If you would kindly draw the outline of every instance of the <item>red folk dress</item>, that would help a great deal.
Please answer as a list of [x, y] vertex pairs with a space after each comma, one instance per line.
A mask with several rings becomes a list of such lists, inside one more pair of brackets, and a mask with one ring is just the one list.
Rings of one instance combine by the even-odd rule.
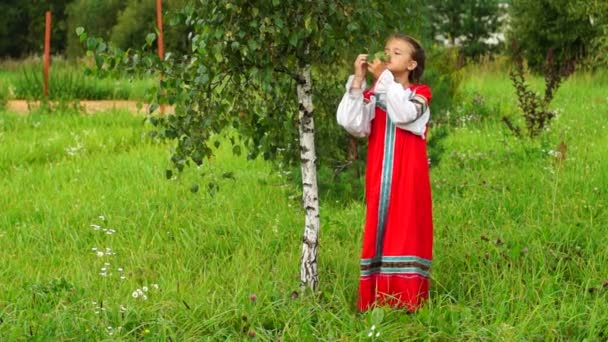
[[[397, 127], [390, 119], [381, 101], [377, 101], [373, 120], [370, 128], [366, 177], [366, 218], [361, 259], [361, 270], [358, 309], [364, 311], [375, 305], [387, 305], [406, 308], [414, 312], [428, 297], [433, 238], [432, 207], [428, 160], [425, 137]], [[415, 94], [423, 96], [430, 103], [431, 95], [429, 87], [424, 85], [411, 85], [410, 90]], [[364, 101], [369, 101], [374, 94], [372, 89], [364, 92]]]
[[352, 89], [353, 75], [349, 78], [344, 95], [337, 111], [337, 121], [353, 136], [369, 138], [366, 178], [366, 219], [363, 239], [358, 309], [364, 311], [376, 305], [386, 305], [405, 308], [410, 311], [416, 311], [428, 298], [433, 239], [432, 208], [426, 141], [427, 125], [431, 115], [428, 106], [431, 99], [431, 91], [427, 85], [413, 85], [406, 89], [396, 82], [391, 72], [385, 69], [371, 89], [363, 92], [359, 89]]

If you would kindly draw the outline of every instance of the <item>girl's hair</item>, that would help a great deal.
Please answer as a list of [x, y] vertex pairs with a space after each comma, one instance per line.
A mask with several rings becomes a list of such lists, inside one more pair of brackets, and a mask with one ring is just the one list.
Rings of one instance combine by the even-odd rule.
[[394, 39], [398, 39], [404, 41], [408, 43], [412, 46], [414, 50], [411, 56], [412, 59], [417, 62], [416, 68], [409, 73], [408, 78], [410, 82], [415, 83], [419, 82], [422, 75], [424, 71], [425, 65], [425, 58], [426, 60], [425, 52], [420, 43], [411, 37], [407, 35], [399, 33], [391, 35], [388, 40]]

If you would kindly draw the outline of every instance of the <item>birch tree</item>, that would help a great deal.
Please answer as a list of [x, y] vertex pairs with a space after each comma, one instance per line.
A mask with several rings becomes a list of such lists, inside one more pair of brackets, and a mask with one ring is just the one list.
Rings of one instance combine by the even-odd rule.
[[[350, 68], [355, 53], [383, 46], [385, 38], [391, 33], [415, 22], [417, 9], [410, 0], [386, 2], [364, 0], [348, 1], [316, 1], [308, 0], [208, 1], [204, 0], [187, 7], [173, 18], [174, 25], [181, 23], [193, 27], [190, 37], [192, 54], [167, 56], [162, 63], [149, 49], [153, 46], [154, 34], [148, 37], [144, 51], [120, 51], [98, 39], [88, 37], [81, 28], [78, 33], [95, 57], [99, 73], [115, 69], [128, 70], [144, 70], [148, 73], [163, 73], [162, 91], [152, 91], [153, 102], [175, 104], [176, 114], [163, 117], [151, 116], [150, 120], [157, 128], [156, 135], [177, 141], [171, 159], [176, 169], [180, 171], [192, 162], [200, 166], [214, 152], [208, 138], [228, 127], [235, 127], [248, 147], [251, 159], [261, 153], [266, 159], [292, 144], [297, 144], [301, 163], [303, 203], [305, 218], [300, 269], [300, 281], [303, 288], [318, 289], [317, 259], [320, 228], [319, 201], [316, 172], [315, 117], [313, 73], [338, 67], [343, 69]], [[237, 140], [232, 138], [233, 151], [238, 154], [241, 150]], [[336, 80], [328, 73], [327, 79]]]

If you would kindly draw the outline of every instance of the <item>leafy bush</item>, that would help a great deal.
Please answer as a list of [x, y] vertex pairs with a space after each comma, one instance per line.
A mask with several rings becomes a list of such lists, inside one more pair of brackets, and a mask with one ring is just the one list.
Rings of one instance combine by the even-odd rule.
[[[527, 133], [531, 138], [539, 135], [555, 116], [555, 112], [548, 108], [557, 90], [563, 81], [574, 72], [574, 60], [562, 61], [559, 70], [555, 65], [551, 48], [546, 56], [546, 62], [544, 70], [545, 86], [545, 91], [542, 97], [534, 91], [530, 89], [525, 79], [524, 72], [523, 59], [516, 45], [513, 50], [515, 51], [515, 67], [510, 73], [510, 77], [515, 88], [519, 106], [523, 114], [525, 120]], [[504, 117], [503, 120], [509, 129], [518, 136], [521, 136], [521, 129], [513, 124], [509, 117]]]

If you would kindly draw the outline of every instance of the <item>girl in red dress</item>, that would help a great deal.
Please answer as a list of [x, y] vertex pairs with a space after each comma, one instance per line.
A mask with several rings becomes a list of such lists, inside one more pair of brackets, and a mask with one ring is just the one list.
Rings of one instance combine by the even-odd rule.
[[[425, 54], [420, 44], [410, 37], [402, 34], [389, 37], [385, 47], [388, 63], [375, 59], [370, 61], [367, 54], [358, 55], [354, 63], [354, 74], [348, 80], [345, 93], [338, 108], [337, 121], [353, 136], [369, 138], [366, 174], [366, 218], [362, 251], [358, 309], [364, 311], [376, 305], [388, 305], [414, 311], [418, 309], [428, 297], [433, 241], [432, 206], [426, 143], [427, 127], [430, 116], [429, 105], [431, 98], [431, 92], [428, 86], [418, 83], [424, 69]], [[365, 87], [366, 72], [370, 72], [376, 82], [369, 88]]]

